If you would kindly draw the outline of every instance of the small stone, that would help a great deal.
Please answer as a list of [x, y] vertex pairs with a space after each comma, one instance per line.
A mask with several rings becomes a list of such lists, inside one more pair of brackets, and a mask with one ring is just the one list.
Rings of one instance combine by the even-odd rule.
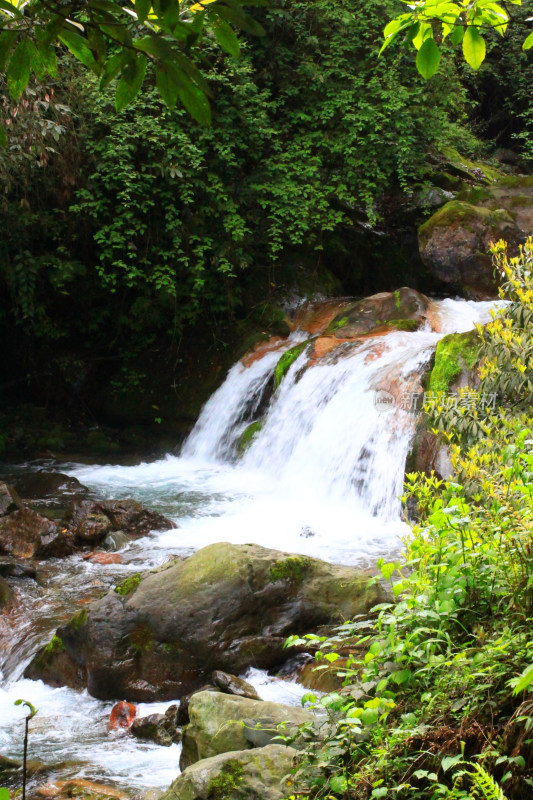
[[216, 669], [212, 674], [212, 680], [214, 685], [220, 688], [223, 693], [245, 697], [256, 700], [261, 700], [257, 692], [254, 687], [243, 679], [228, 673]]
[[108, 534], [105, 538], [103, 542], [103, 547], [111, 552], [115, 552], [120, 550], [128, 544], [130, 540], [128, 536], [124, 532], [119, 530], [120, 531], [114, 531]]
[[134, 704], [124, 701], [119, 701], [113, 708], [110, 715], [109, 727], [112, 729], [125, 728], [130, 728], [136, 716], [137, 710]]

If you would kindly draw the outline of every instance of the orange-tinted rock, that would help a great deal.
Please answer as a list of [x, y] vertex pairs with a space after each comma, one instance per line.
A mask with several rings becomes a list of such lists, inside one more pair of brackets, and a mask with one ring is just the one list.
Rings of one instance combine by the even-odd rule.
[[42, 797], [47, 798], [93, 798], [108, 797], [117, 800], [129, 800], [129, 796], [123, 792], [106, 785], [82, 779], [72, 779], [74, 780], [58, 781], [48, 784], [37, 789], [37, 794]]
[[65, 556], [73, 552], [72, 538], [65, 529], [60, 529], [57, 523], [44, 517], [26, 506], [4, 516], [0, 520], [0, 553], [6, 553], [24, 559], [33, 557], [42, 558]]
[[130, 728], [136, 716], [136, 707], [134, 704], [124, 701], [119, 701], [113, 708], [110, 715], [109, 725], [110, 729], [115, 730], [119, 728]]
[[268, 353], [281, 349], [286, 344], [286, 338], [276, 336], [272, 336], [269, 340], [260, 342], [254, 346], [253, 350], [245, 355], [241, 360], [241, 362], [245, 367], [249, 367], [249, 366], [263, 357]]
[[92, 562], [103, 565], [122, 563], [122, 558], [119, 554], [115, 553], [92, 552], [83, 556], [83, 558]]
[[291, 330], [301, 329], [311, 334], [315, 334], [324, 332], [330, 324], [347, 306], [354, 303], [340, 298], [307, 303], [300, 308], [291, 322]]

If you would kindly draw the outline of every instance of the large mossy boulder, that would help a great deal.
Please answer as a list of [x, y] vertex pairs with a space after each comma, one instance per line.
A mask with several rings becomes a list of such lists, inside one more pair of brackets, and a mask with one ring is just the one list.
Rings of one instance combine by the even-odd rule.
[[356, 337], [370, 333], [381, 328], [387, 328], [405, 330], [416, 330], [424, 321], [429, 302], [428, 298], [413, 289], [403, 287], [393, 292], [382, 292], [356, 302], [350, 307], [341, 311], [329, 325], [326, 334], [333, 334], [337, 338], [344, 339]]
[[296, 753], [294, 749], [280, 745], [269, 745], [262, 748], [226, 753], [202, 760], [188, 767], [172, 784], [159, 800], [281, 800], [287, 796], [288, 790], [284, 779], [291, 769]]
[[[76, 675], [74, 686], [86, 685], [92, 695], [104, 699], [126, 699], [132, 701], [164, 700], [177, 698], [207, 683], [214, 669], [238, 674], [250, 667], [273, 668], [287, 659], [284, 641], [288, 635], [344, 621], [367, 611], [382, 598], [380, 585], [368, 586], [368, 574], [356, 568], [332, 565], [309, 557], [288, 554], [254, 545], [219, 543], [203, 548], [185, 561], [172, 562], [145, 575], [132, 576], [101, 599], [91, 604], [57, 632], [56, 638], [61, 642], [60, 660], [53, 651], [40, 650], [26, 671], [26, 676], [55, 685], [71, 685], [71, 676]], [[71, 667], [65, 670], [65, 654], [70, 658]]]
[[491, 185], [467, 190], [443, 206], [425, 223], [419, 228], [419, 247], [422, 260], [434, 277], [467, 298], [484, 299], [496, 297], [499, 278], [494, 273], [490, 251], [490, 244], [504, 238], [509, 244], [511, 252], [530, 235], [533, 228], [533, 177], [516, 177], [503, 179]]
[[313, 721], [313, 714], [299, 707], [206, 691], [194, 694], [189, 703], [189, 724], [183, 729], [182, 748], [179, 766], [182, 770], [197, 761], [227, 752], [265, 746], [281, 733], [279, 726], [283, 725], [283, 735], [297, 735], [299, 725]]

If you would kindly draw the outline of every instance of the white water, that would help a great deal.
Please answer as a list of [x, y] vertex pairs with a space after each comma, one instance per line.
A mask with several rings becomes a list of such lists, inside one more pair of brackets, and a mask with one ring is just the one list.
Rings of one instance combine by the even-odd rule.
[[[405, 461], [414, 431], [415, 415], [402, 406], [411, 393], [420, 391], [419, 381], [439, 338], [447, 332], [467, 330], [487, 320], [492, 304], [447, 300], [435, 303], [430, 323], [418, 333], [398, 332], [360, 342], [343, 344], [306, 370], [308, 350], [295, 361], [268, 405], [265, 424], [240, 462], [234, 459], [239, 436], [265, 400], [264, 394], [282, 350], [268, 353], [247, 368], [238, 362], [205, 407], [180, 456], [132, 467], [57, 465], [106, 497], [133, 496], [175, 519], [181, 527], [134, 542], [122, 553], [124, 564], [99, 568], [76, 557], [51, 564], [45, 587], [28, 600], [29, 615], [40, 622], [32, 631], [21, 628], [3, 662], [4, 678], [0, 688], [0, 753], [19, 756], [23, 712], [12, 704], [18, 696], [26, 697], [40, 709], [32, 724], [31, 753], [47, 763], [74, 762], [71, 767], [58, 767], [58, 774], [113, 781], [126, 787], [166, 787], [178, 772], [179, 748], [141, 744], [125, 734], [108, 734], [107, 721], [111, 705], [67, 689], [55, 689], [20, 678], [25, 664], [40, 643], [47, 641], [58, 623], [75, 611], [82, 594], [94, 595], [133, 570], [144, 570], [164, 562], [170, 555], [188, 553], [213, 541], [252, 542], [283, 550], [314, 555], [335, 562], [367, 565], [399, 550], [399, 537], [407, 531], [399, 504]], [[292, 682], [275, 681], [256, 671], [249, 676], [264, 698], [298, 703], [303, 690]], [[375, 401], [386, 392], [392, 397], [393, 407], [387, 411]], [[141, 714], [166, 707], [168, 703], [141, 707]], [[297, 332], [286, 347], [306, 337]]]

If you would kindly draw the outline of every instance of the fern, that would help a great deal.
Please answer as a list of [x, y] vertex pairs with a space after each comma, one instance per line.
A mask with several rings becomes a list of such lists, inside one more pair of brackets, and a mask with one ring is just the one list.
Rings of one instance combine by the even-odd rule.
[[455, 774], [453, 788], [449, 796], [450, 800], [459, 800], [459, 798], [464, 797], [464, 787], [463, 780], [466, 779], [471, 783], [471, 788], [476, 791], [476, 795], [479, 794], [480, 800], [508, 800], [502, 789], [490, 773], [484, 767], [479, 764], [470, 762], [458, 762], [466, 767]]

